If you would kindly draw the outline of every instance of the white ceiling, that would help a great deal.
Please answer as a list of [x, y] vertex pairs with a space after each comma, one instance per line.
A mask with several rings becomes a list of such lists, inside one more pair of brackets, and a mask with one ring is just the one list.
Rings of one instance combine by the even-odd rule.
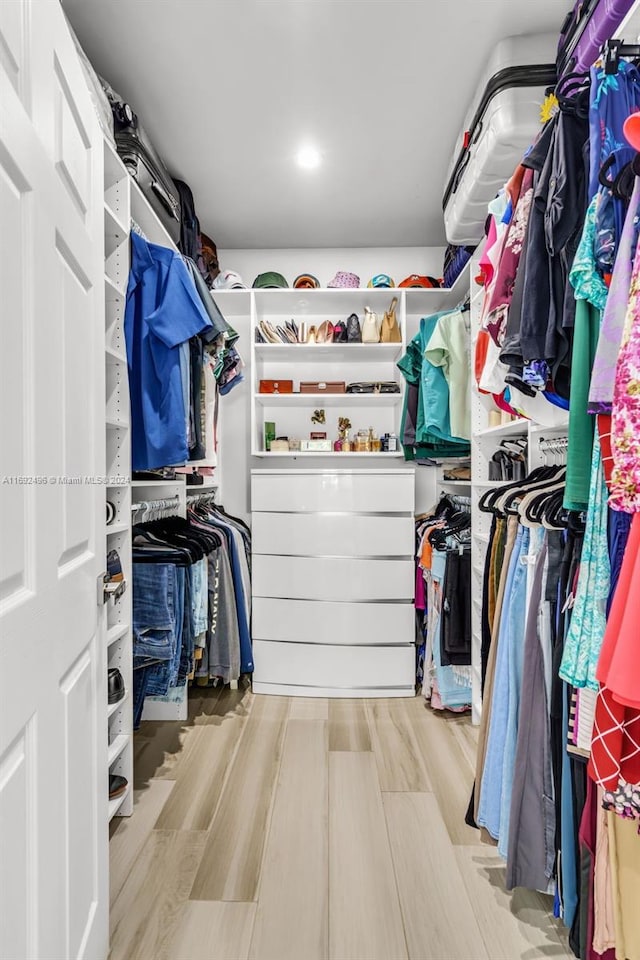
[[[436, 245], [444, 242], [441, 202], [446, 171], [465, 113], [495, 42], [506, 36], [559, 30], [570, 0], [354, 0], [63, 0], [64, 8], [94, 66], [131, 103], [171, 171], [191, 184], [202, 226], [222, 248], [254, 248]], [[300, 170], [294, 159], [301, 144], [313, 143], [323, 152], [323, 165], [316, 171]]]

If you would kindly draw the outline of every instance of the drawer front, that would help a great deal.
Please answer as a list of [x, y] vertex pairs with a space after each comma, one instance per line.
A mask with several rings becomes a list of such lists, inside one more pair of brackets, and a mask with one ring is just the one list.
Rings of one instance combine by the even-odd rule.
[[305, 558], [256, 555], [253, 559], [253, 596], [308, 600], [362, 601], [411, 600], [414, 595], [414, 565], [412, 560], [375, 560], [330, 558]]
[[252, 546], [254, 555], [259, 554], [328, 557], [412, 557], [414, 544], [414, 523], [410, 516], [383, 517], [379, 516], [302, 514], [254, 513], [252, 520]]
[[261, 597], [254, 599], [252, 611], [252, 634], [255, 639], [294, 643], [318, 644], [355, 646], [360, 645], [384, 645], [413, 643], [415, 635], [415, 612], [412, 604], [377, 604], [319, 601], [287, 600]]
[[414, 477], [412, 473], [398, 471], [398, 474], [320, 474], [252, 475], [252, 512], [347, 512], [385, 512], [414, 514]]
[[404, 647], [386, 647], [370, 648], [310, 645], [299, 643], [282, 643], [257, 640], [253, 646], [255, 668], [253, 678], [256, 683], [288, 684], [312, 687], [354, 688], [358, 689], [370, 687], [380, 688], [413, 687], [415, 682], [415, 648], [411, 645]]

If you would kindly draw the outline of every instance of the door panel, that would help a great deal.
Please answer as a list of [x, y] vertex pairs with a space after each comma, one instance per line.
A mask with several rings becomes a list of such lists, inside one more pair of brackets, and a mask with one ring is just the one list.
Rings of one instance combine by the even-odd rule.
[[0, 329], [0, 475], [18, 480], [0, 483], [0, 686], [0, 956], [18, 960], [104, 960], [108, 950], [108, 828], [105, 612], [97, 603], [96, 581], [105, 564], [104, 488], [85, 479], [104, 475], [104, 329], [102, 136], [59, 3], [4, 0], [0, 5], [0, 228], [3, 233], [3, 256], [0, 260], [4, 321]]
[[[19, 477], [29, 473], [25, 438], [30, 434], [32, 419], [27, 396], [30, 382], [26, 345], [32, 334], [31, 312], [27, 310], [29, 272], [21, 251], [31, 246], [32, 226], [30, 212], [32, 195], [28, 182], [19, 171], [11, 156], [3, 150], [0, 154], [0, 212], [2, 223], [11, 223], [14, 234], [14, 243], [3, 245], [3, 254], [0, 258], [0, 287], [5, 304], [11, 304], [14, 316], [22, 318], [22, 323], [4, 322], [2, 326], [2, 348], [0, 352], [0, 409], [11, 412], [12, 419], [21, 428], [2, 430], [2, 475], [10, 462]], [[0, 508], [4, 541], [12, 545], [11, 550], [0, 550], [0, 603], [18, 602], [21, 594], [34, 579], [27, 568], [28, 513], [33, 507], [33, 489], [25, 485], [13, 484], [3, 475], [0, 485]]]
[[90, 200], [91, 168], [91, 159], [90, 142], [87, 132], [75, 106], [68, 79], [65, 75], [63, 66], [55, 55], [54, 60], [54, 72], [56, 87], [54, 96], [55, 124], [55, 164], [62, 181], [83, 216], [86, 214]]
[[35, 957], [35, 924], [31, 913], [36, 900], [34, 860], [34, 833], [35, 821], [32, 801], [35, 775], [34, 726], [32, 717], [0, 759], [0, 823], [11, 822], [11, 829], [0, 831], [0, 886], [4, 906], [0, 914], [0, 942], [3, 957]]
[[28, 79], [26, 75], [26, 52], [25, 41], [26, 37], [25, 26], [26, 5], [18, 3], [5, 3], [6, 9], [2, 11], [2, 18], [0, 24], [0, 67], [13, 87], [15, 92], [24, 105], [28, 109], [26, 94], [28, 87]]

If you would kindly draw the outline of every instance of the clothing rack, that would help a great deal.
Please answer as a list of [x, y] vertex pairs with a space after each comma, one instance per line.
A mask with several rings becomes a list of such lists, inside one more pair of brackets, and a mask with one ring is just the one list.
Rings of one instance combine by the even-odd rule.
[[162, 515], [167, 511], [173, 511], [175, 507], [179, 506], [180, 502], [180, 498], [177, 494], [171, 497], [156, 499], [132, 504], [131, 508], [133, 515], [143, 511], [145, 514]]
[[144, 239], [148, 240], [147, 236], [137, 222], [131, 217], [130, 224], [131, 230]]
[[196, 488], [192, 489], [187, 488], [186, 495], [187, 493], [187, 499], [189, 504], [209, 502], [215, 502], [216, 491], [200, 491]]
[[640, 58], [640, 45], [636, 44], [624, 44], [622, 40], [614, 39], [610, 39], [605, 42], [602, 49], [602, 55], [604, 60], [605, 72], [608, 75], [615, 75], [617, 72], [619, 61], [621, 57]]
[[445, 497], [455, 506], [459, 507], [468, 511], [470, 511], [471, 507], [471, 498], [466, 496], [446, 494], [446, 493], [442, 495]]

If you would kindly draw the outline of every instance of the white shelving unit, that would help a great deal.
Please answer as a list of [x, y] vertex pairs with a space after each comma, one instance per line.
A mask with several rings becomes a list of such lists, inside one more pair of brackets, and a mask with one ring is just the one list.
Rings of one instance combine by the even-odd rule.
[[113, 503], [115, 510], [113, 521], [105, 526], [107, 551], [116, 550], [120, 559], [127, 587], [118, 600], [107, 600], [106, 656], [109, 668], [118, 668], [123, 677], [127, 694], [117, 704], [105, 705], [109, 772], [124, 776], [129, 784], [123, 795], [109, 802], [109, 817], [131, 815], [133, 811], [133, 724], [131, 692], [133, 680], [131, 583], [132, 577], [131, 550], [131, 516], [129, 399], [124, 325], [125, 297], [129, 271], [130, 179], [113, 146], [104, 139], [105, 322], [105, 356], [106, 378], [105, 403], [106, 462], [108, 482], [104, 500]]
[[[508, 485], [509, 481], [489, 480], [489, 461], [505, 438], [521, 437], [527, 439], [528, 472], [545, 461], [538, 446], [541, 440], [567, 435], [568, 420], [551, 426], [538, 423], [526, 418], [512, 419], [495, 426], [489, 426], [489, 414], [493, 405], [488, 397], [481, 397], [476, 388], [471, 364], [472, 392], [471, 416], [472, 420], [471, 465], [472, 480], [470, 485], [472, 505], [472, 587], [474, 598], [472, 606], [472, 714], [474, 723], [479, 723], [482, 710], [481, 687], [481, 622], [483, 577], [486, 554], [489, 543], [491, 516], [479, 510], [478, 503], [481, 496], [489, 490]], [[480, 326], [483, 292], [473, 283], [471, 293], [471, 355], [473, 359]], [[471, 278], [476, 275], [477, 261], [474, 257], [471, 264]]]
[[[395, 365], [406, 349], [403, 291], [385, 289], [294, 290], [254, 290], [251, 297], [251, 366], [254, 389], [251, 417], [251, 452], [253, 456], [269, 459], [279, 454], [266, 451], [264, 443], [264, 421], [276, 422], [276, 436], [308, 440], [312, 431], [325, 432], [332, 443], [338, 437], [338, 416], [347, 415], [352, 423], [351, 437], [360, 429], [372, 427], [378, 436], [388, 433], [399, 434], [405, 383]], [[254, 331], [262, 319], [278, 326], [291, 319], [318, 327], [325, 319], [335, 323], [355, 312], [362, 321], [365, 305], [381, 316], [389, 306], [394, 296], [398, 296], [398, 318], [403, 342], [387, 344], [255, 344]], [[336, 394], [308, 394], [299, 392], [301, 381], [321, 382], [396, 381], [401, 392], [384, 396]], [[263, 379], [288, 379], [294, 381], [294, 393], [289, 395], [259, 394], [259, 382]], [[296, 458], [347, 458], [353, 454], [339, 452], [303, 451], [294, 453]], [[362, 453], [374, 463], [403, 455], [399, 449], [396, 453]], [[318, 407], [326, 410], [326, 424], [314, 425], [310, 418]]]

